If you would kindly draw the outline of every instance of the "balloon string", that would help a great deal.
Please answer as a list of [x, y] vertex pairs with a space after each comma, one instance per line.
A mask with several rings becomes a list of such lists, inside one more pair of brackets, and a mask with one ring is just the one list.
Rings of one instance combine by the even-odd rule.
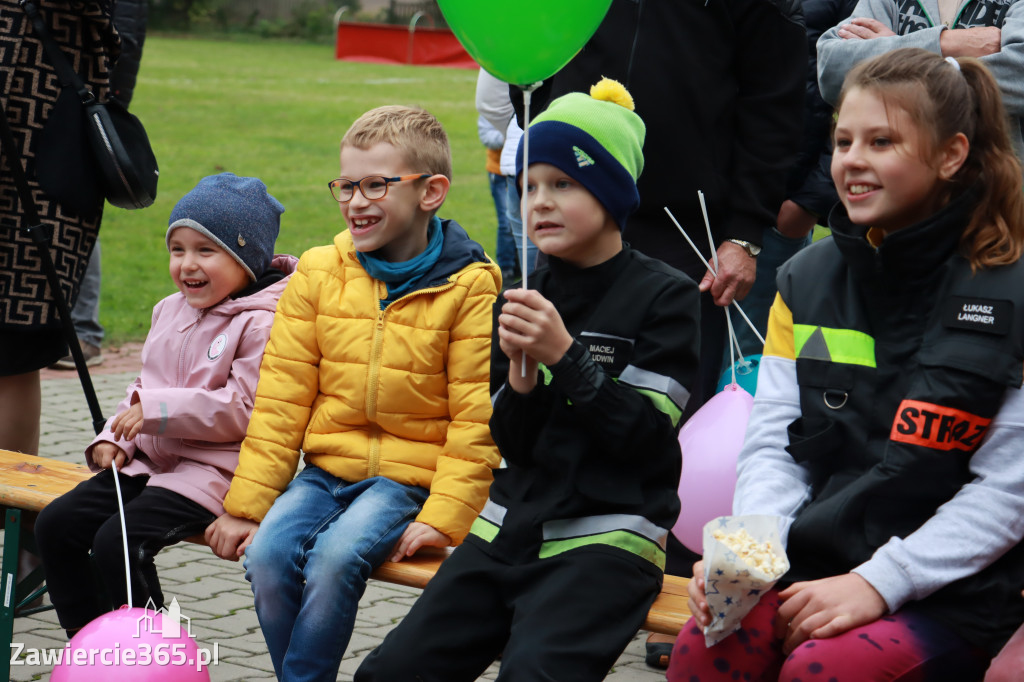
[[524, 111], [523, 146], [524, 155], [522, 188], [520, 200], [521, 218], [523, 227], [521, 231], [521, 260], [522, 286], [524, 290], [528, 290], [528, 258], [527, 253], [528, 247], [527, 198], [529, 158], [529, 139], [530, 113], [532, 89], [524, 89], [523, 93]]
[[704, 223], [714, 266], [715, 274], [719, 268], [719, 264], [716, 247], [714, 241], [711, 230], [708, 215], [704, 196], [702, 190], [697, 190], [698, 197], [701, 208]]
[[[672, 213], [668, 207], [664, 207], [665, 211], [695, 252], [702, 263], [711, 271], [713, 276], [717, 278], [717, 270], [713, 268], [703, 256]], [[740, 314], [749, 327], [758, 339], [763, 345], [766, 341], [742, 309], [737, 301], [733, 300], [732, 304]]]
[[[540, 86], [542, 82], [538, 82], [523, 88], [524, 115], [523, 138], [523, 177], [520, 204], [522, 228], [521, 239], [521, 260], [522, 288], [528, 291], [528, 224], [527, 201], [529, 156], [529, 136], [531, 99], [533, 90]], [[522, 378], [526, 378], [527, 354], [524, 348], [522, 352], [521, 371]]]
[[736, 336], [728, 309], [724, 309], [729, 337], [729, 342], [731, 377], [731, 384], [737, 384], [736, 377], [736, 371], [738, 344]]
[[[697, 192], [707, 236], [715, 272], [719, 269], [719, 262], [713, 236], [711, 230], [704, 196], [702, 190]], [[733, 329], [728, 309], [727, 307], [724, 311], [727, 323], [727, 327], [729, 336], [729, 342], [728, 347], [730, 359], [730, 366], [732, 378], [732, 384], [736, 384], [735, 369], [736, 358], [735, 353], [735, 333]]]
[[119, 475], [116, 463], [112, 461], [111, 466], [113, 474], [118, 505], [119, 514], [125, 561], [125, 567], [127, 591], [127, 606], [132, 607], [132, 595], [131, 576], [125, 519], [124, 507], [119, 482]]

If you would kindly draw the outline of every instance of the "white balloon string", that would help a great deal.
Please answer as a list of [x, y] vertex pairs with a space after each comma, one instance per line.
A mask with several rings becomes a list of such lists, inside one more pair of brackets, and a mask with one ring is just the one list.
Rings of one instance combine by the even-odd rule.
[[131, 576], [125, 519], [125, 515], [123, 501], [119, 481], [119, 476], [116, 463], [112, 461], [111, 466], [113, 474], [117, 499], [122, 537], [125, 562], [125, 567], [127, 591], [127, 606], [132, 607], [132, 595]]
[[728, 308], [724, 310], [726, 317], [729, 343], [731, 378], [731, 384], [737, 384], [736, 377], [736, 371], [738, 344]]
[[[704, 196], [702, 190], [697, 191], [698, 199], [700, 204], [707, 237], [714, 267], [713, 273], [717, 273], [719, 266], [717, 251], [711, 230]], [[728, 334], [728, 347], [730, 360], [731, 382], [734, 386], [736, 383], [736, 357], [735, 353], [736, 341], [734, 332], [729, 313], [728, 308], [723, 309], [726, 318]]]
[[[527, 208], [528, 182], [529, 154], [529, 137], [531, 96], [533, 88], [526, 88], [523, 92], [524, 111], [523, 142], [523, 172], [521, 198], [521, 258], [522, 288], [528, 291], [528, 217]], [[521, 377], [526, 378], [527, 354], [524, 348], [522, 353], [521, 370]]]
[[711, 230], [705, 201], [704, 196], [702, 191], [698, 189], [697, 193], [702, 212], [704, 222], [708, 239], [714, 267], [715, 274], [719, 268], [719, 264], [716, 247], [714, 241]]
[[[699, 250], [683, 228], [674, 216], [668, 207], [664, 207], [665, 211], [670, 218], [696, 253], [702, 264], [711, 271], [713, 276], [717, 278], [717, 270], [713, 268], [703, 256]], [[732, 304], [740, 314], [751, 330], [763, 345], [765, 341], [763, 337], [744, 312], [737, 301], [733, 300]]]
[[[733, 341], [736, 353], [738, 366], [746, 368], [749, 367], [749, 363], [744, 357], [742, 349], [739, 343], [738, 338], [733, 331]], [[730, 319], [730, 325], [731, 323], [731, 317]]]
[[527, 190], [528, 186], [527, 182], [529, 162], [529, 139], [530, 113], [532, 89], [524, 89], [523, 94], [524, 114], [523, 143], [523, 168], [522, 189], [520, 202], [522, 228], [521, 233], [521, 263], [522, 285], [524, 290], [528, 289], [528, 239]]

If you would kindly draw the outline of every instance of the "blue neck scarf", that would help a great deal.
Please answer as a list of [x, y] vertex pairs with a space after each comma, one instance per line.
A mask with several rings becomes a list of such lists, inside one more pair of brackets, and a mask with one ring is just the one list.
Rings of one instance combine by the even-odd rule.
[[402, 296], [416, 289], [420, 280], [436, 263], [440, 256], [443, 244], [443, 234], [439, 217], [433, 216], [428, 226], [428, 244], [424, 251], [412, 259], [404, 262], [390, 262], [368, 253], [357, 252], [357, 257], [370, 276], [386, 283], [388, 292], [387, 298], [381, 300], [381, 309]]

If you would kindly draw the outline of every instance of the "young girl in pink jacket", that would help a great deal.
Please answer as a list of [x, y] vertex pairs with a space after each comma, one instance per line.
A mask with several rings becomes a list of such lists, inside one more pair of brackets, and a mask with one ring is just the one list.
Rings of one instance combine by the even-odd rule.
[[[156, 304], [142, 354], [142, 372], [130, 385], [115, 415], [85, 451], [88, 465], [98, 473], [46, 507], [36, 520], [36, 535], [52, 602], [61, 624], [70, 635], [107, 610], [97, 596], [105, 592], [116, 606], [126, 599], [124, 557], [112, 463], [122, 491], [130, 561], [133, 606], [144, 606], [150, 598], [159, 609], [164, 603], [153, 559], [159, 550], [200, 532], [221, 513], [252, 410], [260, 364], [278, 300], [297, 261], [293, 256], [273, 256], [283, 207], [258, 179], [224, 173], [202, 179], [173, 209], [166, 234], [170, 275], [179, 291]], [[90, 550], [96, 558], [98, 573], [90, 569]], [[103, 585], [82, 584], [98, 574]]]

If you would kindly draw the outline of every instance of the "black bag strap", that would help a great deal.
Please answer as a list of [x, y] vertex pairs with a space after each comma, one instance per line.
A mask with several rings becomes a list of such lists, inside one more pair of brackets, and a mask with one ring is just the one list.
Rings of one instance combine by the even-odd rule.
[[5, 152], [9, 161], [28, 225], [22, 227], [23, 231], [35, 245], [42, 261], [44, 270], [57, 307], [64, 335], [75, 363], [92, 418], [95, 433], [99, 434], [106, 425], [71, 316], [68, 304], [62, 292], [58, 275], [49, 250], [49, 244], [52, 240], [52, 230], [41, 222], [24, 169], [21, 164], [21, 156], [18, 152], [4, 107], [0, 104], [0, 151]]
[[53, 38], [39, 11], [38, 5], [31, 0], [20, 0], [19, 3], [30, 19], [35, 33], [41, 42], [62, 85], [66, 87], [72, 87], [78, 94], [83, 104], [88, 105], [95, 101], [96, 97], [74, 69], [63, 51]]

